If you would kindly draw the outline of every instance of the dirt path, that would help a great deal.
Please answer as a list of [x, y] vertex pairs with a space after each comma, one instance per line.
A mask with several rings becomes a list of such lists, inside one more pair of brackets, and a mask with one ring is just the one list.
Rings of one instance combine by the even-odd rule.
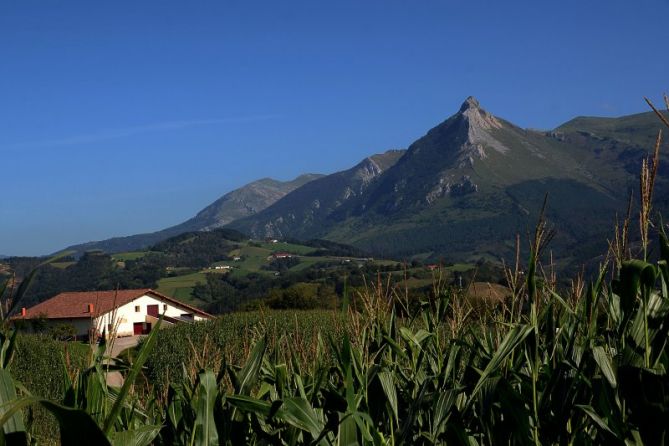
[[[132, 336], [128, 337], [116, 338], [111, 349], [110, 353], [108, 348], [107, 355], [111, 357], [117, 357], [120, 353], [128, 348], [136, 346], [139, 342], [140, 336]], [[109, 372], [106, 377], [107, 385], [115, 387], [121, 387], [123, 384], [123, 378], [120, 372]]]

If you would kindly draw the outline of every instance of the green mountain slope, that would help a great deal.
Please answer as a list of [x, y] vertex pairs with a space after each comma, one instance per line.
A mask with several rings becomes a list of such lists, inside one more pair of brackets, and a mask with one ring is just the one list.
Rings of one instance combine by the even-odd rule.
[[332, 222], [336, 221], [336, 215], [340, 209], [361, 198], [365, 193], [383, 173], [394, 165], [405, 154], [404, 150], [391, 150], [384, 153], [368, 157], [350, 169], [319, 178], [297, 189], [256, 215], [233, 222], [230, 227], [259, 236], [283, 237], [288, 236], [304, 239], [317, 238], [325, 234], [320, 230]]
[[[118, 252], [140, 249], [185, 232], [210, 230], [226, 226], [262, 239], [266, 236], [304, 240], [319, 238], [349, 244], [383, 257], [413, 257], [472, 261], [483, 257], [497, 260], [513, 256], [516, 233], [524, 239], [534, 226], [544, 195], [549, 194], [548, 217], [558, 232], [552, 245], [560, 265], [577, 265], [604, 253], [616, 213], [623, 214], [630, 193], [638, 188], [637, 177], [642, 160], [652, 149], [660, 123], [651, 112], [616, 118], [578, 117], [548, 132], [523, 129], [484, 110], [475, 98], [469, 97], [456, 113], [415, 141], [406, 151], [396, 150], [369, 157], [350, 169], [326, 176], [306, 175], [289, 182], [263, 179], [227, 194], [184, 223], [158, 232], [78, 245], [70, 248], [80, 252], [91, 249]], [[656, 184], [656, 211], [669, 211], [669, 163], [662, 162]]]
[[[563, 142], [569, 154], [594, 175], [606, 182], [618, 193], [629, 187], [637, 188], [637, 177], [643, 157], [654, 148], [656, 136], [660, 127], [658, 118], [651, 112], [615, 118], [578, 117], [549, 132], [550, 137]], [[664, 180], [669, 174], [668, 163], [664, 162], [660, 164], [659, 174]], [[666, 153], [667, 143], [665, 142], [661, 155]]]
[[[265, 233], [307, 238], [316, 236], [346, 242], [384, 256], [403, 256], [444, 257], [454, 260], [471, 260], [482, 256], [496, 258], [512, 256], [516, 234], [520, 234], [524, 241], [534, 225], [545, 194], [549, 195], [548, 217], [558, 231], [553, 246], [562, 265], [577, 264], [604, 252], [616, 212], [624, 213], [628, 193], [636, 184], [636, 177], [642, 157], [650, 151], [659, 125], [656, 117], [646, 114], [614, 119], [578, 118], [550, 132], [542, 132], [522, 129], [485, 111], [474, 98], [469, 97], [462, 105], [459, 111], [412, 144], [396, 163], [384, 171], [359, 194], [329, 212], [304, 212], [309, 203], [318, 203], [327, 188], [316, 188], [317, 181], [295, 191], [257, 215], [233, 222], [232, 227], [261, 236]], [[663, 170], [658, 185], [659, 203], [667, 195]]]

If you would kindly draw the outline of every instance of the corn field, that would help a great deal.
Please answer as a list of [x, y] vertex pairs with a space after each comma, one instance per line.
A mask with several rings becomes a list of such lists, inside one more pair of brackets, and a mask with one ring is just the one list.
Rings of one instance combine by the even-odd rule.
[[[155, 343], [157, 330], [147, 339], [133, 364], [104, 364], [104, 345], [98, 347], [87, 369], [73, 375], [62, 372], [68, 385], [61, 401], [45, 400], [31, 394], [11, 377], [11, 339], [3, 339], [3, 368], [0, 372], [4, 438], [7, 443], [34, 441], [23, 415], [29, 405], [40, 405], [57, 417], [62, 444], [515, 444], [664, 443], [669, 427], [669, 389], [667, 344], [669, 325], [669, 244], [664, 234], [659, 238], [663, 258], [654, 264], [638, 260], [623, 261], [618, 279], [605, 285], [604, 275], [576, 295], [562, 297], [546, 286], [538, 283], [525, 309], [502, 308], [490, 321], [454, 320], [455, 293], [445, 292], [423, 303], [420, 311], [399, 319], [400, 302], [381, 293], [368, 293], [362, 312], [349, 314], [351, 329], [339, 340], [318, 333], [311, 362], [305, 362], [288, 342], [269, 353], [267, 333], [256, 330], [249, 354], [239, 366], [222, 361], [217, 370], [175, 370], [168, 391], [160, 396], [133, 384]], [[106, 367], [121, 369], [127, 376], [121, 390], [105, 385]]]
[[[659, 157], [657, 151], [643, 164], [641, 178], [640, 241], [633, 250], [629, 234], [631, 214], [616, 229], [607, 258], [590, 284], [576, 276], [570, 289], [558, 290], [556, 276], [542, 267], [540, 260], [552, 233], [542, 217], [532, 238], [529, 262], [507, 269], [507, 281], [514, 297], [481, 317], [473, 314], [458, 292], [435, 284], [435, 292], [415, 309], [387, 284], [378, 283], [357, 297], [356, 309], [344, 308], [336, 320], [343, 321], [344, 328], [310, 328], [308, 347], [289, 331], [273, 329], [272, 324], [255, 323], [234, 330], [246, 347], [207, 359], [211, 344], [191, 342], [190, 357], [171, 367], [165, 385], [157, 386], [146, 378], [144, 366], [154, 352], [169, 356], [170, 350], [157, 344], [159, 330], [153, 330], [132, 361], [109, 361], [104, 355], [105, 345], [93, 346], [89, 366], [77, 372], [61, 370], [66, 389], [61, 399], [45, 399], [31, 393], [10, 374], [15, 334], [5, 331], [0, 350], [0, 441], [4, 444], [29, 444], [46, 440], [35, 436], [28, 415], [30, 407], [39, 406], [56, 416], [61, 444], [132, 445], [165, 444], [377, 445], [608, 444], [666, 444], [669, 440], [669, 242], [662, 225], [651, 225], [653, 183]], [[122, 388], [108, 387], [105, 380], [107, 370], [120, 370], [125, 378]], [[657, 257], [650, 258], [651, 245], [656, 246]], [[654, 226], [658, 241], [651, 240]]]
[[317, 354], [319, 334], [340, 340], [349, 328], [347, 315], [340, 312], [320, 310], [297, 311], [283, 310], [271, 310], [225, 314], [211, 321], [207, 321], [196, 324], [182, 324], [160, 332], [155, 346], [147, 359], [144, 374], [156, 391], [164, 396], [175, 373], [181, 376], [185, 367], [189, 377], [193, 377], [202, 369], [219, 370], [224, 361], [229, 364], [239, 364], [245, 361], [253, 347], [256, 339], [267, 337], [267, 353], [271, 353], [276, 360], [289, 363], [284, 354], [290, 351], [300, 364], [312, 362]]

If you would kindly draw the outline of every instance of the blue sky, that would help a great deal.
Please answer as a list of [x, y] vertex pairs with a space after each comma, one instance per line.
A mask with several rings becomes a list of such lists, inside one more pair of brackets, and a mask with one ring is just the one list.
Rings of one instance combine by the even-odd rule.
[[330, 173], [351, 166], [369, 154], [404, 147], [457, 110], [466, 96], [475, 95], [486, 109], [523, 127], [552, 128], [577, 115], [613, 116], [646, 111], [643, 95], [657, 99], [669, 89], [666, 38], [669, 0], [614, 1], [344, 1], [116, 1], [112, 2], [23, 0], [0, 2], [0, 148], [2, 195], [0, 210], [0, 254], [28, 255], [49, 253], [74, 243], [161, 229], [184, 220], [226, 192], [263, 176], [286, 180], [306, 172]]

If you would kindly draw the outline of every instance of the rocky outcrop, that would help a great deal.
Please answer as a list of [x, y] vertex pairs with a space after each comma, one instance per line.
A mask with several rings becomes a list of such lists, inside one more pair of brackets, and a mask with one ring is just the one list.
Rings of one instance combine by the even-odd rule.
[[309, 231], [316, 231], [322, 222], [340, 209], [364, 195], [372, 184], [400, 159], [405, 154], [405, 150], [390, 150], [385, 152], [367, 157], [353, 167], [318, 179], [292, 192], [275, 204], [254, 216], [235, 222], [230, 226], [255, 236], [269, 236], [280, 237], [284, 235], [298, 236]]
[[299, 187], [321, 176], [322, 175], [306, 174], [288, 182], [283, 182], [267, 178], [249, 184], [225, 195], [198, 213], [193, 220], [199, 222], [200, 230], [211, 230], [222, 227], [235, 220], [258, 213]]
[[474, 183], [469, 175], [463, 175], [459, 181], [455, 181], [451, 178], [440, 178], [439, 183], [431, 189], [429, 193], [425, 196], [425, 200], [429, 206], [434, 203], [437, 199], [447, 196], [458, 197], [479, 191], [478, 185]]
[[475, 159], [485, 159], [487, 156], [485, 149], [489, 148], [504, 154], [510, 149], [493, 137], [490, 132], [494, 129], [500, 129], [504, 126], [497, 118], [480, 107], [479, 103], [474, 97], [470, 96], [465, 101], [458, 112], [462, 119], [461, 123], [465, 128], [467, 137], [464, 143], [460, 146], [458, 160], [458, 167], [472, 167]]

